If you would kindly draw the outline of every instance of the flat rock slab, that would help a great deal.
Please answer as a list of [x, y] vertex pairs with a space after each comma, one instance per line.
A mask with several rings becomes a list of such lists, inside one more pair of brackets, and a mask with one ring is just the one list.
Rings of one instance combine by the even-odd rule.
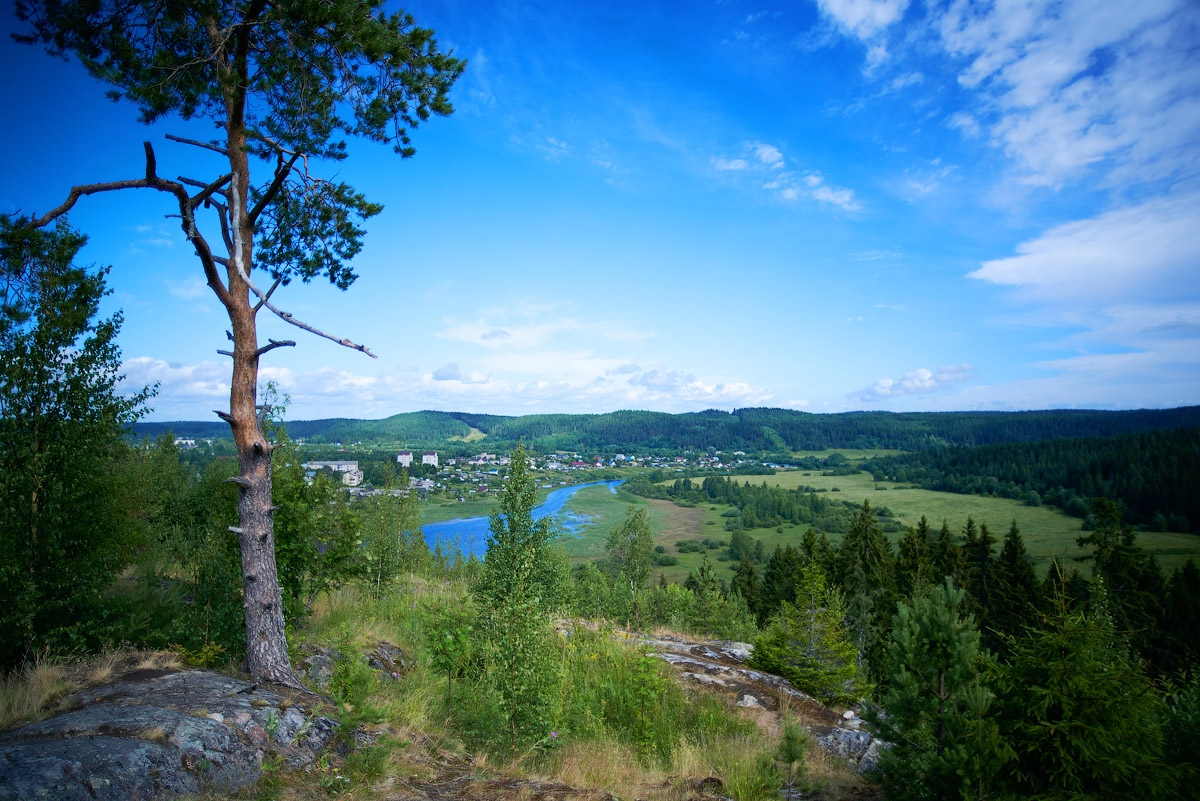
[[113, 683], [81, 691], [64, 699], [64, 711], [54, 717], [0, 734], [0, 801], [35, 799], [118, 801], [167, 798], [210, 790], [232, 792], [257, 781], [265, 755], [273, 751], [298, 768], [312, 762], [330, 744], [337, 723], [316, 713], [316, 696], [286, 691], [282, 695], [259, 687], [246, 680], [204, 671], [135, 671]]

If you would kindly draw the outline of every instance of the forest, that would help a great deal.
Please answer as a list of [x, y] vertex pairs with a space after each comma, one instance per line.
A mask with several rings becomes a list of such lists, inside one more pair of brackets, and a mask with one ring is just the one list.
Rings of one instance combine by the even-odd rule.
[[[473, 428], [485, 435], [486, 449], [509, 450], [521, 442], [541, 453], [560, 451], [602, 452], [677, 453], [690, 449], [774, 453], [836, 449], [892, 449], [908, 451], [933, 450], [943, 446], [973, 446], [1002, 443], [1024, 443], [1069, 438], [1094, 437], [1200, 427], [1200, 407], [1127, 411], [1059, 410], [1021, 412], [939, 412], [917, 413], [863, 412], [820, 414], [781, 409], [744, 409], [675, 414], [644, 411], [618, 411], [606, 414], [506, 416], [427, 411], [400, 414], [381, 420], [336, 419], [292, 422], [292, 436], [309, 442], [444, 448], [469, 437]], [[136, 423], [135, 434], [153, 437], [169, 431], [180, 437], [228, 436], [220, 421]]]

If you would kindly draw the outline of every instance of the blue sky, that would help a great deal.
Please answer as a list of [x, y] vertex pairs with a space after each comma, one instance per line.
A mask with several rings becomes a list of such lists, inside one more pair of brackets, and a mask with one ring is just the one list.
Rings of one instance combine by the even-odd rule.
[[[361, 278], [349, 291], [295, 284], [276, 294], [278, 304], [324, 330], [369, 345], [377, 361], [262, 317], [264, 336], [296, 339], [300, 347], [270, 352], [261, 373], [292, 396], [291, 418], [377, 417], [428, 408], [509, 414], [775, 406], [813, 411], [1168, 407], [1200, 403], [1200, 8], [1188, 0], [951, 3], [898, 0], [820, 0], [816, 2], [554, 2], [421, 0], [405, 7], [469, 64], [454, 92], [455, 114], [417, 129], [413, 160], [357, 142], [348, 160], [329, 168], [384, 205], [354, 266]], [[91, 239], [85, 261], [112, 265], [110, 310], [124, 309], [122, 347], [131, 383], [161, 382], [151, 419], [206, 419], [227, 404], [226, 322], [160, 195], [87, 198], [70, 217]], [[71, 185], [140, 175], [143, 139], [154, 141], [162, 174], [213, 177], [218, 165], [193, 148], [168, 143], [163, 134], [208, 135], [195, 124], [138, 125], [131, 106], [111, 103], [77, 66], [5, 40], [0, 46], [6, 165], [0, 181], [0, 211], [42, 211], [61, 202]]]

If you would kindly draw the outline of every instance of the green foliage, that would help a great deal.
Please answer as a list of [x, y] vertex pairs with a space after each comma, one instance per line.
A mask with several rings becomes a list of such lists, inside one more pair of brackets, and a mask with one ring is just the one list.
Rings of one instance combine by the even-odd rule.
[[641, 620], [641, 609], [639, 603], [639, 594], [649, 580], [654, 562], [653, 540], [645, 508], [631, 506], [627, 511], [626, 517], [621, 526], [611, 533], [606, 543], [606, 548], [612, 560], [618, 565], [631, 599], [634, 619]]
[[879, 769], [887, 799], [983, 799], [993, 791], [995, 774], [1008, 755], [994, 722], [988, 719], [993, 697], [980, 680], [981, 659], [978, 634], [972, 617], [960, 614], [964, 593], [947, 582], [910, 603], [900, 602], [894, 621], [890, 651], [891, 665], [888, 687], [881, 701], [882, 714], [871, 715], [873, 725], [879, 737], [894, 745], [881, 755]]
[[182, 647], [192, 662], [213, 667], [229, 660], [239, 661], [245, 652], [245, 635], [240, 556], [237, 538], [228, 528], [237, 520], [236, 491], [227, 479], [237, 474], [237, 463], [227, 459], [210, 463], [190, 490], [190, 520], [177, 539], [172, 542], [169, 552], [178, 564], [188, 590], [189, 601], [182, 606], [170, 635], [171, 642]]
[[864, 501], [844, 539], [836, 561], [838, 582], [844, 594], [848, 623], [852, 639], [870, 677], [875, 681], [881, 680], [886, 672], [887, 632], [895, 607], [894, 560], [888, 543], [868, 502]]
[[264, 432], [272, 441], [272, 500], [275, 506], [274, 527], [277, 570], [287, 620], [294, 624], [306, 619], [317, 596], [365, 575], [366, 568], [360, 535], [360, 517], [351, 510], [339, 482], [318, 472], [311, 483], [306, 482], [299, 449], [289, 437], [282, 421], [289, 399], [278, 394], [273, 383], [268, 383], [261, 406], [267, 412], [263, 424]]
[[1149, 658], [1158, 654], [1152, 653], [1152, 642], [1156, 637], [1164, 616], [1163, 601], [1166, 596], [1166, 584], [1154, 555], [1136, 545], [1137, 533], [1122, 523], [1122, 514], [1118, 505], [1108, 499], [1096, 498], [1091, 505], [1096, 524], [1092, 532], [1078, 540], [1079, 546], [1092, 548], [1088, 557], [1093, 563], [1093, 575], [1103, 579], [1115, 628], [1127, 638], [1138, 653]]
[[551, 550], [549, 521], [531, 519], [537, 495], [524, 447], [519, 447], [512, 453], [510, 477], [501, 494], [499, 511], [491, 516], [491, 534], [480, 580], [473, 589], [480, 612], [480, 625], [488, 644], [488, 674], [500, 698], [512, 749], [520, 742], [535, 741], [547, 735], [555, 711], [558, 668], [548, 623], [548, 613], [564, 604], [565, 594], [560, 563]]
[[1174, 789], [1163, 760], [1162, 701], [1116, 631], [1107, 612], [1102, 586], [1094, 587], [1092, 608], [1086, 611], [1071, 603], [1061, 583], [1054, 595], [1051, 610], [1039, 627], [1009, 642], [1010, 660], [996, 665], [992, 682], [997, 698], [995, 709], [1002, 733], [1016, 755], [1001, 774], [1006, 790], [1016, 797], [1043, 799], [1087, 798], [1108, 800], [1164, 797]]
[[118, 394], [120, 356], [115, 341], [122, 318], [96, 319], [104, 293], [104, 271], [90, 272], [72, 263], [86, 239], [63, 225], [53, 230], [31, 230], [23, 220], [0, 215], [0, 421], [0, 586], [5, 587], [5, 601], [0, 606], [0, 667], [11, 667], [43, 647], [96, 649], [108, 635], [102, 593], [133, 555], [138, 544], [122, 473], [114, 468], [124, 451], [123, 429], [140, 415], [148, 390], [127, 397]]
[[794, 792], [798, 781], [803, 780], [807, 771], [807, 765], [804, 760], [808, 743], [808, 737], [807, 730], [802, 726], [789, 714], [784, 714], [782, 721], [782, 732], [779, 746], [775, 755], [776, 760], [784, 766], [786, 772], [785, 787], [789, 792]]
[[860, 672], [857, 651], [844, 625], [845, 612], [840, 593], [827, 585], [823, 571], [812, 562], [804, 567], [795, 592], [795, 604], [785, 601], [766, 629], [756, 640], [749, 662], [752, 666], [786, 678], [798, 688], [828, 703], [852, 702], [869, 695], [871, 688]]
[[455, 609], [446, 609], [433, 619], [427, 630], [427, 639], [433, 669], [446, 675], [447, 708], [451, 707], [453, 700], [453, 680], [464, 675], [474, 659], [477, 645], [473, 623], [474, 617], [471, 611], [461, 608]]
[[1177, 794], [1180, 799], [1193, 797], [1200, 779], [1200, 674], [1188, 673], [1163, 683], [1164, 711], [1163, 730], [1169, 734], [1164, 740], [1164, 755], [1167, 762], [1175, 771]]
[[741, 732], [743, 725], [727, 715], [715, 699], [703, 697], [688, 700], [672, 675], [671, 670], [660, 660], [617, 639], [612, 629], [602, 625], [597, 631], [575, 628], [560, 645], [563, 650], [563, 703], [557, 730], [564, 739], [589, 740], [615, 739], [634, 748], [643, 760], [668, 767], [674, 751], [685, 737], [697, 739]]
[[361, 504], [360, 514], [366, 577], [371, 591], [378, 596], [385, 594], [389, 586], [405, 571], [424, 573], [432, 566], [432, 556], [421, 532], [419, 502], [416, 492], [408, 488], [408, 473], [402, 470], [400, 482], [405, 494], [398, 496], [389, 491], [382, 495], [372, 495]]

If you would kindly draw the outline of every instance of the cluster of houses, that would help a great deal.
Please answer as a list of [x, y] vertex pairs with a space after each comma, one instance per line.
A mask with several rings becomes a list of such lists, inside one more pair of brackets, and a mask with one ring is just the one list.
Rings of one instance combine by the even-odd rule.
[[[441, 466], [437, 451], [422, 451], [420, 455], [420, 464], [439, 468], [439, 476], [445, 483], [427, 478], [411, 478], [409, 484], [423, 495], [437, 489], [445, 489], [447, 484], [457, 484], [458, 499], [471, 495], [498, 492], [511, 461], [510, 456], [484, 452], [474, 456], [448, 459]], [[668, 469], [696, 466], [719, 468], [723, 466], [719, 452], [709, 452], [688, 456], [632, 456], [617, 454], [610, 457], [582, 457], [577, 453], [562, 453], [529, 458], [530, 469], [561, 473], [606, 467], [639, 466]], [[340, 476], [342, 484], [349, 488], [359, 488], [365, 479], [357, 461], [346, 460], [338, 461], [306, 461], [302, 466], [309, 481], [319, 470], [327, 469]], [[416, 462], [417, 452], [405, 450], [396, 453], [396, 463], [407, 469]], [[729, 463], [739, 462], [744, 453], [736, 451]], [[542, 487], [551, 487], [555, 482], [542, 483]]]
[[311, 481], [318, 471], [322, 469], [328, 469], [340, 475], [342, 483], [349, 487], [356, 487], [362, 484], [364, 477], [357, 461], [311, 461], [302, 463], [301, 467], [305, 472], [306, 481]]

